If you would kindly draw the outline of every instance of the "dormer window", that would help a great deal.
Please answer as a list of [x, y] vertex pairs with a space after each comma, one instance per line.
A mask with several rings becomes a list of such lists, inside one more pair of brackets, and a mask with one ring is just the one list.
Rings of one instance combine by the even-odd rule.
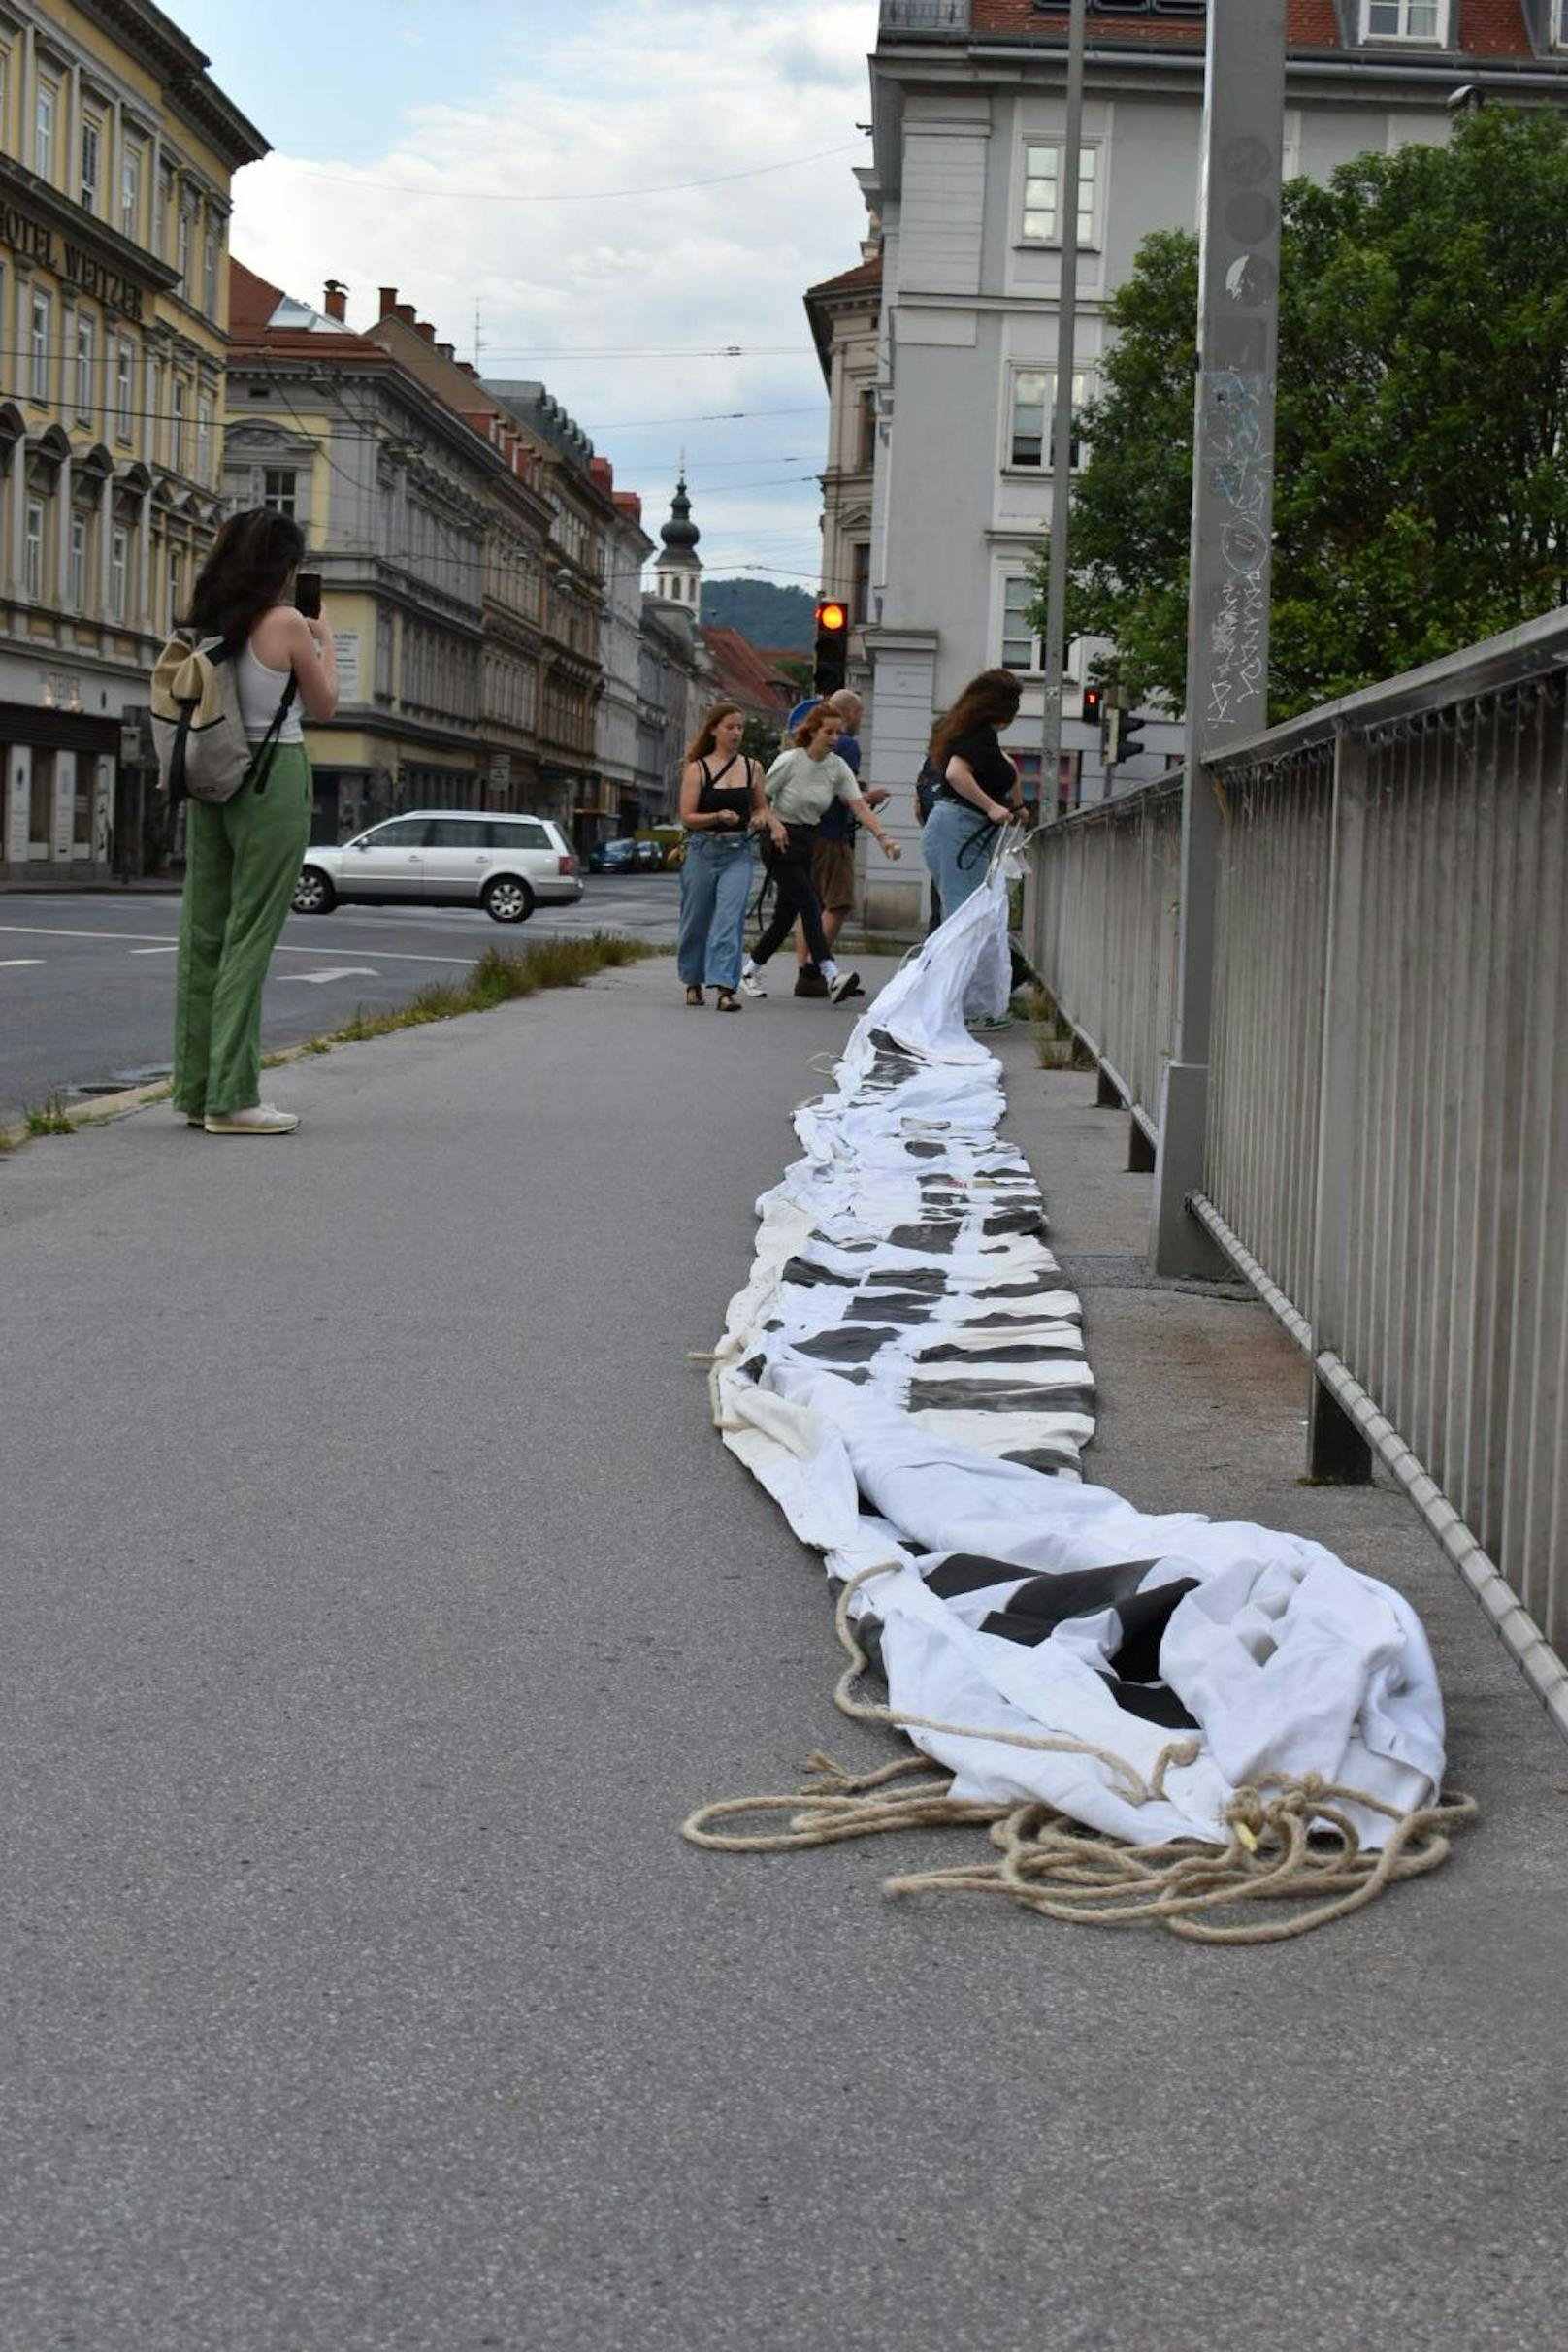
[[1405, 42], [1434, 46], [1446, 44], [1451, 0], [1362, 0], [1362, 40], [1368, 42]]

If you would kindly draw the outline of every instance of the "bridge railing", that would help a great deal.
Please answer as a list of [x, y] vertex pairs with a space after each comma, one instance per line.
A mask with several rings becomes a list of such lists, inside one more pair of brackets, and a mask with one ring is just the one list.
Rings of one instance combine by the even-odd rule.
[[[1378, 1452], [1412, 1492], [1565, 1730], [1568, 1676], [1543, 1641], [1568, 1642], [1568, 610], [1336, 703], [1227, 751], [1202, 771], [1220, 814], [1203, 1189], [1187, 1205], [1257, 1285], [1315, 1364], [1313, 1466], [1355, 1475]], [[1040, 839], [1048, 985], [1146, 1135], [1159, 1129], [1161, 1069], [1171, 1057], [1180, 787], [1164, 781], [1053, 826]]]

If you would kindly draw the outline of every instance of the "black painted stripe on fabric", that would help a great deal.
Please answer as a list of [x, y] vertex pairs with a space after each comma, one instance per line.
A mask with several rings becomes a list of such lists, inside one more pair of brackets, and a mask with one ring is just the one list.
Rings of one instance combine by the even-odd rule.
[[1051, 1412], [1093, 1416], [1094, 1401], [1093, 1388], [1068, 1384], [1058, 1388], [1037, 1384], [975, 1381], [911, 1379], [907, 1408], [910, 1413], [955, 1410], [993, 1412]]
[[[966, 1330], [984, 1331], [995, 1330], [1016, 1330], [1024, 1319], [1015, 1314], [997, 1311], [983, 1316], [961, 1318], [960, 1328]], [[1048, 1320], [1055, 1323], [1076, 1325], [1081, 1324], [1081, 1308], [1073, 1300], [1069, 1305], [1054, 1310]]]
[[1054, 1281], [1035, 1276], [1009, 1283], [995, 1283], [986, 1285], [977, 1290], [975, 1296], [982, 1298], [1033, 1298], [1049, 1295], [1069, 1287], [1059, 1271]]
[[1173, 1690], [1163, 1683], [1140, 1683], [1098, 1669], [1119, 1705], [1127, 1713], [1163, 1728], [1173, 1730], [1200, 1730], [1199, 1724]]
[[802, 1287], [830, 1286], [853, 1290], [859, 1286], [857, 1277], [832, 1271], [800, 1257], [794, 1257], [785, 1264], [782, 1277], [784, 1282]]
[[1087, 1364], [1083, 1350], [1080, 1346], [1023, 1343], [1016, 1344], [985, 1343], [978, 1347], [947, 1342], [937, 1346], [922, 1349], [915, 1360], [921, 1364], [975, 1362], [983, 1361], [989, 1364], [1037, 1362], [1071, 1362]]
[[1036, 1573], [1022, 1566], [983, 1555], [955, 1552], [949, 1554], [935, 1566], [922, 1571], [924, 1582], [940, 1598], [951, 1599], [1005, 1584], [1015, 1584]]
[[945, 1295], [949, 1277], [939, 1269], [921, 1268], [907, 1271], [878, 1270], [866, 1277], [866, 1286], [878, 1286], [911, 1293], [921, 1293], [933, 1298]]
[[898, 1225], [886, 1236], [889, 1246], [928, 1255], [948, 1255], [952, 1253], [955, 1240], [962, 1227], [963, 1219]]
[[1045, 1476], [1057, 1476], [1066, 1472], [1077, 1472], [1081, 1466], [1081, 1455], [1076, 1448], [1060, 1448], [1038, 1447], [1005, 1453], [997, 1458], [1036, 1471]]
[[921, 1298], [904, 1298], [889, 1295], [875, 1298], [859, 1296], [847, 1307], [845, 1320], [864, 1323], [890, 1322], [903, 1329], [929, 1323], [934, 1311], [933, 1306]]
[[987, 1216], [984, 1221], [982, 1229], [988, 1235], [1013, 1233], [1045, 1235], [1050, 1230], [1042, 1210], [1020, 1207], [1015, 1209], [1004, 1209]]
[[793, 1343], [794, 1354], [833, 1365], [868, 1362], [884, 1345], [898, 1338], [898, 1327], [888, 1324], [851, 1327], [846, 1324], [822, 1333], [811, 1339]]

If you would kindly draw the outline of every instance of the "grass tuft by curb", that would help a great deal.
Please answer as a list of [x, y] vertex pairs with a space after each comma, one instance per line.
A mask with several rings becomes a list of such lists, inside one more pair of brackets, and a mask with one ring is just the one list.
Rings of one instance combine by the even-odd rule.
[[[514, 953], [493, 947], [485, 950], [464, 981], [431, 983], [403, 1006], [369, 1012], [360, 1005], [347, 1025], [332, 1034], [328, 1042], [357, 1042], [524, 998], [543, 990], [577, 985], [600, 972], [670, 953], [669, 949], [611, 933], [595, 932], [580, 938], [549, 938]], [[306, 1050], [322, 1050], [318, 1042]]]
[[63, 1097], [58, 1092], [50, 1092], [42, 1106], [27, 1106], [24, 1111], [24, 1127], [28, 1137], [73, 1133], [75, 1125]]

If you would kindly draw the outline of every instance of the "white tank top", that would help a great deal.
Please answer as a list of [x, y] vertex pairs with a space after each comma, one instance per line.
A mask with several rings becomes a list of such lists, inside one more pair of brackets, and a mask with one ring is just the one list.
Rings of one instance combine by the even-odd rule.
[[[242, 719], [247, 738], [257, 742], [266, 736], [272, 725], [290, 674], [288, 670], [278, 670], [260, 661], [248, 640], [239, 656], [236, 678]], [[282, 723], [277, 740], [284, 742], [303, 742], [303, 732], [298, 693]]]

